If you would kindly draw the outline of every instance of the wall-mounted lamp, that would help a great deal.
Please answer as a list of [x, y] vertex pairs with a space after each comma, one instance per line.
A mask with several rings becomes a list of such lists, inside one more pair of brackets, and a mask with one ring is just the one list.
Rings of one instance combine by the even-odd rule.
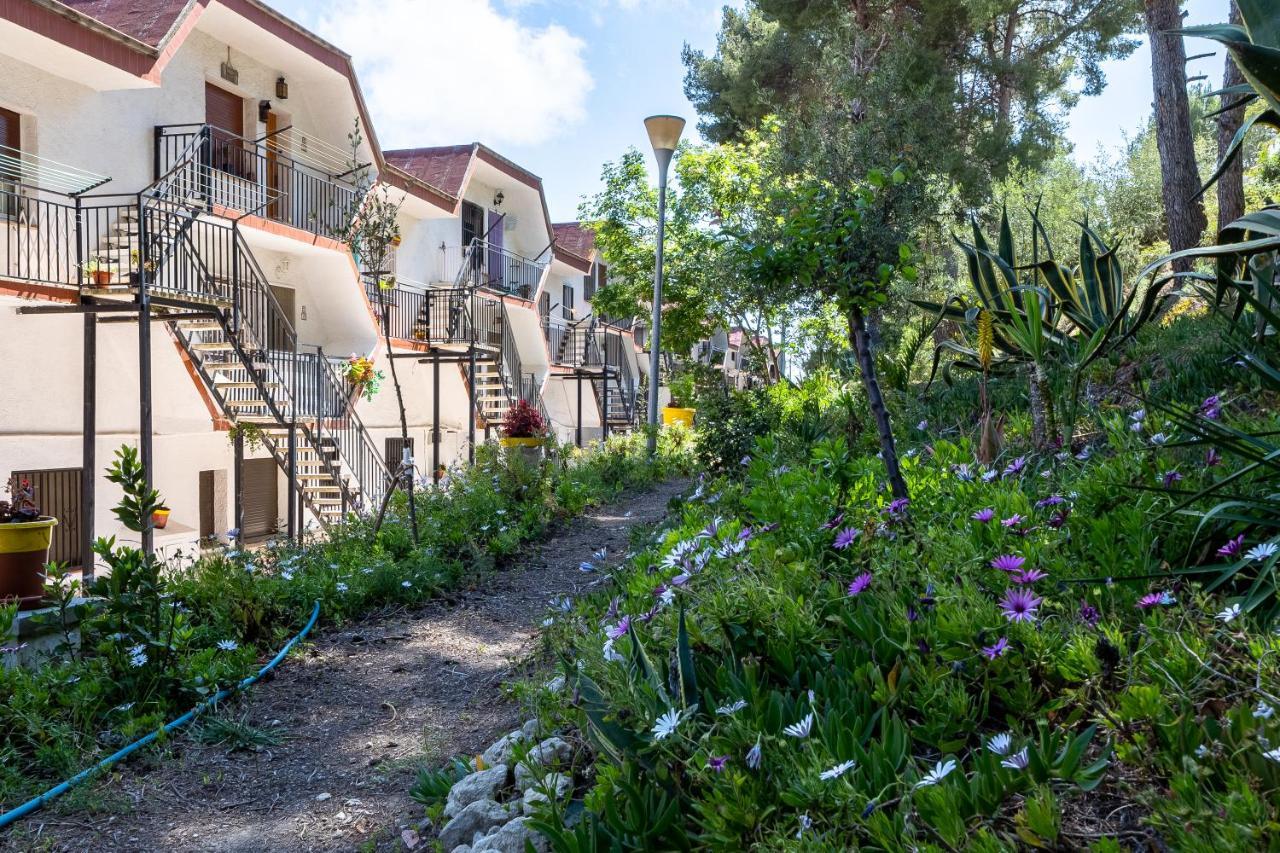
[[305, 304], [300, 307], [300, 319], [306, 322], [307, 318], [307, 309]]
[[505, 197], [504, 193], [500, 190], [494, 195], [493, 204], [495, 208], [499, 207], [504, 203]]
[[258, 120], [263, 123], [267, 122], [271, 108], [271, 102], [268, 100], [260, 100], [258, 107]]
[[286, 80], [282, 75], [277, 79], [275, 91], [277, 99], [283, 100], [287, 100], [289, 96], [289, 89]]

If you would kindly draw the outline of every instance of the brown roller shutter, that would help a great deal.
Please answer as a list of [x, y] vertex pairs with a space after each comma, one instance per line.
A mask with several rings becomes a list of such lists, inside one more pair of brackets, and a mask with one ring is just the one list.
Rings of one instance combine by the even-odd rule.
[[243, 464], [244, 479], [243, 496], [243, 537], [248, 540], [265, 537], [276, 532], [278, 528], [278, 483], [277, 466], [274, 459], [261, 459], [245, 460]]
[[214, 127], [238, 137], [242, 137], [244, 128], [244, 112], [243, 101], [239, 96], [206, 82], [206, 122]]

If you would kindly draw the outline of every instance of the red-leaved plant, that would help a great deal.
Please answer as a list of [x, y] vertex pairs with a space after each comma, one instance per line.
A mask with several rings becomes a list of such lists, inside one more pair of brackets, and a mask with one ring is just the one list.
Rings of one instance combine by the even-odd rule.
[[525, 400], [520, 400], [509, 412], [503, 426], [502, 435], [508, 438], [537, 438], [545, 435], [547, 428], [546, 421], [538, 410]]

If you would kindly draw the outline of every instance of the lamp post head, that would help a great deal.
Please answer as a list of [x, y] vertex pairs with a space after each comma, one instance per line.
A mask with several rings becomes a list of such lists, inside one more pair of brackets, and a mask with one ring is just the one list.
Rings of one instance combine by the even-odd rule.
[[655, 152], [664, 151], [674, 152], [679, 142], [686, 121], [678, 116], [664, 115], [655, 115], [645, 119], [645, 123], [651, 144]]
[[645, 119], [645, 124], [659, 167], [660, 184], [664, 185], [667, 168], [678, 145], [686, 121], [678, 116], [666, 115], [655, 115]]

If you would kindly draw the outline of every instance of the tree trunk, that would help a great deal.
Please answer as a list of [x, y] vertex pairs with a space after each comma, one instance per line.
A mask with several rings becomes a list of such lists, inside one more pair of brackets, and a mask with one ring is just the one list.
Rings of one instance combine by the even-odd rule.
[[[1199, 197], [1200, 181], [1196, 162], [1185, 75], [1186, 56], [1182, 36], [1170, 33], [1183, 25], [1179, 0], [1145, 0], [1145, 16], [1151, 55], [1157, 143], [1161, 163], [1166, 232], [1171, 251], [1175, 252], [1199, 245], [1207, 220]], [[1183, 272], [1191, 270], [1191, 260], [1183, 259], [1172, 264], [1175, 271]]]
[[[390, 333], [390, 305], [383, 305], [383, 325], [384, 337], [393, 384], [395, 390], [401, 427], [402, 451], [410, 446], [405, 405], [392, 348]], [[416, 513], [415, 488], [412, 468], [404, 473], [402, 461], [395, 469], [398, 477], [407, 476], [406, 486], [412, 535], [415, 546], [419, 541], [418, 525]], [[439, 424], [433, 424], [433, 428], [438, 429]], [[439, 393], [438, 389], [433, 389], [434, 393]]]
[[892, 493], [895, 499], [909, 498], [908, 489], [900, 470], [895, 444], [888, 413], [880, 389], [876, 374], [872, 349], [868, 337], [865, 317], [860, 309], [854, 307], [849, 310], [850, 343], [856, 355], [868, 400], [879, 434], [882, 455]]
[[1036, 450], [1043, 451], [1047, 445], [1047, 437], [1048, 431], [1043, 394], [1034, 365], [1027, 365], [1029, 407], [1032, 425], [1032, 443]]
[[[1232, 222], [1244, 215], [1245, 207], [1243, 184], [1243, 155], [1239, 154], [1232, 163], [1220, 176], [1216, 185], [1218, 205], [1218, 231], [1223, 230]], [[1243, 106], [1218, 115], [1217, 147], [1219, 159], [1223, 157], [1235, 134], [1242, 124], [1244, 117]], [[1234, 86], [1246, 81], [1228, 52], [1225, 62], [1222, 88]], [[1237, 3], [1233, 0], [1231, 7], [1230, 23], [1240, 24], [1240, 15]], [[1239, 96], [1225, 95], [1220, 99], [1222, 105], [1236, 101]]]

